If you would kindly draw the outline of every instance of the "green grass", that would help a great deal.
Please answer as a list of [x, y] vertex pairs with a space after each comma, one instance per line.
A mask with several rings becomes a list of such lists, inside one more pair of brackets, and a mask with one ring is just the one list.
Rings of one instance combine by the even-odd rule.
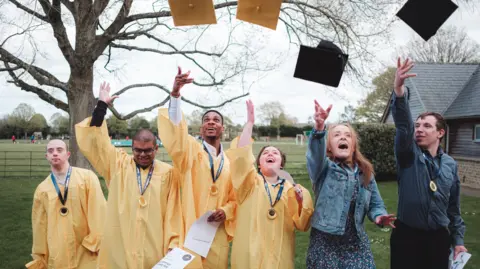
[[[47, 163], [42, 160], [45, 145], [32, 145], [24, 143], [13, 145], [0, 140], [0, 226], [3, 230], [0, 234], [0, 269], [21, 269], [30, 260], [31, 244], [31, 210], [33, 193], [36, 187], [48, 174]], [[462, 196], [462, 215], [467, 225], [465, 243], [472, 257], [465, 269], [480, 268], [480, 221], [479, 198]], [[377, 268], [382, 269], [389, 269], [389, 258], [390, 254], [389, 247], [390, 229], [378, 229], [366, 219], [366, 228], [370, 238]], [[287, 153], [287, 170], [292, 173], [296, 181], [311, 190], [305, 167], [305, 146], [301, 147], [293, 144], [274, 144]], [[379, 182], [379, 187], [388, 211], [392, 213], [396, 213], [397, 195], [397, 189], [396, 182]], [[297, 232], [295, 268], [305, 268], [305, 262], [309, 241], [309, 233]], [[14, 161], [5, 160], [5, 156], [9, 159], [15, 157], [20, 159], [20, 165], [16, 166], [15, 170], [24, 170], [24, 176], [17, 176], [10, 178], [2, 178], [3, 173], [10, 176], [21, 173], [12, 171], [10, 166]], [[28, 158], [31, 154], [27, 151], [40, 151], [31, 155], [38, 159], [32, 160], [32, 164], [41, 166], [34, 166], [33, 179], [29, 177], [30, 162]], [[161, 149], [158, 158], [164, 160], [168, 160], [168, 156], [164, 155], [164, 149]], [[257, 143], [255, 147], [255, 153], [265, 144]], [[1, 151], [12, 151], [5, 154]], [[102, 179], [102, 185], [106, 191], [104, 183]]]

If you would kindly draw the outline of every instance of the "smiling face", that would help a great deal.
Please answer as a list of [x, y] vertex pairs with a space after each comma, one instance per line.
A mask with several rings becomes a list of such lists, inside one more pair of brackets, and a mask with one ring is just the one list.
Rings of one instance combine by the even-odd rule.
[[280, 150], [275, 147], [271, 146], [266, 146], [261, 149], [257, 158], [257, 166], [262, 174], [268, 176], [273, 174], [275, 170], [281, 169], [284, 167], [286, 159], [285, 155]]
[[202, 119], [202, 123], [201, 132], [203, 139], [218, 139], [222, 136], [224, 129], [222, 118], [219, 114], [213, 111], [211, 111], [204, 115]]
[[46, 157], [50, 164], [54, 167], [60, 168], [61, 167], [66, 164], [70, 155], [70, 153], [67, 148], [66, 143], [61, 140], [52, 140], [47, 144], [47, 148]]
[[437, 118], [432, 115], [428, 115], [423, 117], [420, 116], [417, 120], [415, 124], [415, 139], [419, 147], [426, 149], [433, 147], [437, 148], [439, 143], [441, 139], [445, 134], [445, 130], [438, 128], [437, 123]]
[[332, 127], [328, 133], [327, 149], [334, 159], [341, 161], [352, 161], [355, 150], [356, 144], [356, 140], [354, 135], [354, 131], [349, 126], [343, 125], [339, 125]]

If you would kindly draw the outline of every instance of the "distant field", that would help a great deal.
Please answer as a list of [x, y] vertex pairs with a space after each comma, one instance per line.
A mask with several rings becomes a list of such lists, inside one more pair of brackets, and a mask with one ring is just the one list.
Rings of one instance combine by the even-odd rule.
[[[31, 243], [31, 210], [33, 193], [36, 187], [49, 173], [48, 164], [44, 159], [45, 143], [33, 145], [26, 143], [12, 145], [10, 141], [0, 140], [0, 226], [3, 230], [0, 234], [0, 268], [11, 269], [25, 268], [25, 264], [30, 261]], [[465, 240], [466, 246], [473, 255], [465, 269], [475, 269], [480, 268], [480, 215], [479, 208], [480, 198], [462, 196], [462, 215], [467, 225], [467, 231]], [[305, 167], [305, 154], [306, 146], [299, 146], [289, 143], [273, 143], [287, 154], [287, 169], [294, 177], [296, 181], [310, 190], [311, 186]], [[390, 251], [389, 247], [390, 229], [379, 229], [366, 219], [366, 227], [371, 243], [377, 269], [388, 269]], [[388, 212], [395, 214], [397, 203], [397, 186], [395, 181], [379, 182], [380, 191], [386, 205]], [[296, 246], [295, 269], [305, 269], [305, 260], [309, 242], [309, 233], [297, 232]], [[169, 157], [161, 148], [158, 156], [159, 160], [169, 161]], [[254, 143], [255, 155], [265, 143]], [[3, 172], [7, 175], [18, 175], [14, 178], [2, 179]], [[107, 191], [103, 180], [100, 180], [107, 198]], [[18, 172], [13, 172], [11, 167], [15, 167]], [[13, 161], [9, 160], [14, 157], [19, 159]], [[228, 142], [224, 145], [228, 149]], [[32, 154], [28, 151], [37, 151]], [[124, 148], [129, 152], [130, 148]], [[28, 171], [31, 166], [32, 172]]]

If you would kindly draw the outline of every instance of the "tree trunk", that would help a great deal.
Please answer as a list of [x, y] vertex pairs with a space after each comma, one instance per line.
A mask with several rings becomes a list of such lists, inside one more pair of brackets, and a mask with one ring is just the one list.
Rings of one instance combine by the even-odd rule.
[[90, 164], [80, 151], [76, 140], [75, 125], [91, 115], [95, 106], [95, 98], [93, 94], [93, 64], [90, 66], [84, 66], [72, 69], [68, 84], [68, 96], [70, 120], [70, 140], [69, 140], [71, 156], [70, 157], [70, 163], [74, 166], [88, 169], [92, 169]]

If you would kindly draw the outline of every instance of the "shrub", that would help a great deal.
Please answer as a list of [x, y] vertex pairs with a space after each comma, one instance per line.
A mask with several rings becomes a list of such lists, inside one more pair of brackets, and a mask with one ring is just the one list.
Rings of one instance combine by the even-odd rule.
[[374, 167], [376, 175], [376, 179], [380, 179], [390, 178], [394, 175], [396, 175], [396, 166], [394, 152], [395, 126], [389, 124], [371, 123], [356, 123], [352, 125], [358, 133], [359, 137], [360, 148], [365, 157], [371, 161]]

